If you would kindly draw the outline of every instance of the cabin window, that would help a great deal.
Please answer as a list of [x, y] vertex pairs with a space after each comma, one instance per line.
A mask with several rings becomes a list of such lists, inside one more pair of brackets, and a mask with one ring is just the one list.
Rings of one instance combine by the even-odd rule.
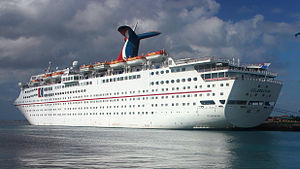
[[204, 100], [199, 102], [203, 105], [214, 105], [216, 103], [212, 100]]
[[226, 103], [231, 104], [235, 104], [244, 105], [248, 102], [244, 100], [228, 100], [228, 102]]
[[225, 104], [225, 100], [220, 100], [218, 101], [222, 104]]
[[265, 103], [262, 101], [249, 101], [248, 105], [249, 105], [259, 106], [257, 105], [261, 106]]
[[212, 78], [217, 78], [217, 73], [213, 73], [212, 76]]

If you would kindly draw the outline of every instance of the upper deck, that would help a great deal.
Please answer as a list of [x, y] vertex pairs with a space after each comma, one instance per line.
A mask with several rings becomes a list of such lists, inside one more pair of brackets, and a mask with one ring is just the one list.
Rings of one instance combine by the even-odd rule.
[[[180, 72], [185, 71], [196, 71], [201, 74], [203, 79], [214, 79], [212, 77], [218, 77], [218, 80], [226, 78], [237, 78], [236, 74], [241, 74], [250, 75], [251, 78], [274, 80], [277, 75], [276, 73], [268, 71], [267, 69], [260, 68], [259, 65], [241, 65], [238, 58], [237, 62], [235, 62], [235, 59], [226, 59], [212, 56], [208, 57], [189, 58], [179, 59], [175, 60], [168, 56], [160, 62], [154, 62], [147, 61], [140, 65], [133, 66], [125, 63], [124, 67], [118, 69], [114, 69], [110, 67], [104, 71], [100, 71], [90, 68], [88, 72], [82, 72], [78, 70], [70, 68], [63, 70], [55, 71], [58, 72], [64, 72], [54, 77], [49, 77], [45, 74], [36, 75], [34, 79], [28, 83], [22, 86], [22, 89], [33, 87], [43, 86], [47, 85], [56, 84], [61, 84], [69, 85], [76, 81], [80, 81], [85, 79], [98, 78], [117, 75], [130, 73], [135, 72], [165, 68], [170, 69], [172, 73]], [[206, 75], [210, 78], [203, 78], [207, 76]], [[52, 72], [53, 75], [56, 72]], [[222, 74], [217, 74], [219, 72]]]

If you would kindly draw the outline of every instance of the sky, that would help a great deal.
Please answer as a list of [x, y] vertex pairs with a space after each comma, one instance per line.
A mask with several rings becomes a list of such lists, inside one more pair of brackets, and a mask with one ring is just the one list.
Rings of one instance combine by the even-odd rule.
[[276, 107], [300, 113], [300, 37], [296, 38], [294, 34], [300, 30], [300, 0], [274, 0], [270, 1], [252, 0], [130, 0], [83, 0], [0, 0], [0, 120], [17, 120], [24, 119], [23, 115], [13, 106], [13, 102], [18, 97], [20, 90], [17, 82], [28, 82], [31, 75], [41, 73], [48, 67], [48, 62], [51, 61], [54, 67], [64, 68], [71, 65], [73, 60], [78, 60], [80, 64], [88, 64], [97, 61], [110, 61], [117, 58], [122, 47], [124, 39], [117, 29], [120, 25], [128, 25], [132, 27], [138, 22], [137, 33], [142, 33], [148, 31], [159, 31], [163, 33], [156, 37], [141, 41], [140, 54], [164, 48], [174, 58], [210, 56], [233, 57], [240, 58], [242, 63], [256, 63], [271, 62], [270, 71], [278, 73], [278, 79], [284, 83]]

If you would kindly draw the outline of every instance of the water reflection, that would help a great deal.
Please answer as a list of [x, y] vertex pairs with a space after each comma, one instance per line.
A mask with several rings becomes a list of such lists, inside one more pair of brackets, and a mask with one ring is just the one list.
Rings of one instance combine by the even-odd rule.
[[277, 168], [279, 159], [276, 153], [281, 152], [274, 146], [285, 146], [278, 139], [278, 133], [274, 132], [240, 131], [213, 131], [181, 130], [163, 130], [141, 129], [107, 128], [83, 127], [66, 127], [20, 126], [16, 128], [8, 128], [0, 130], [0, 151], [1, 159], [5, 159], [6, 163], [1, 165], [8, 168], [84, 168]]

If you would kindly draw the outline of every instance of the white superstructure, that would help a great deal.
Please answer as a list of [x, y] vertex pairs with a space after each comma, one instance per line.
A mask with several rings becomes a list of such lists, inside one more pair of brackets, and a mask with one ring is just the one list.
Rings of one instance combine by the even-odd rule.
[[[122, 61], [122, 67], [110, 67], [107, 63], [103, 64], [103, 69], [93, 69], [100, 64], [84, 66], [79, 69], [74, 66], [63, 70], [32, 76], [28, 84], [22, 85], [20, 94], [14, 104], [24, 115], [31, 125], [58, 125], [116, 127], [153, 128], [210, 128], [253, 127], [262, 123], [271, 113], [277, 100], [282, 84], [274, 79], [277, 75], [263, 68], [244, 65], [227, 60], [213, 57], [187, 58], [178, 60], [173, 59], [163, 50], [148, 54], [134, 65]], [[155, 57], [156, 62], [152, 62]]]

